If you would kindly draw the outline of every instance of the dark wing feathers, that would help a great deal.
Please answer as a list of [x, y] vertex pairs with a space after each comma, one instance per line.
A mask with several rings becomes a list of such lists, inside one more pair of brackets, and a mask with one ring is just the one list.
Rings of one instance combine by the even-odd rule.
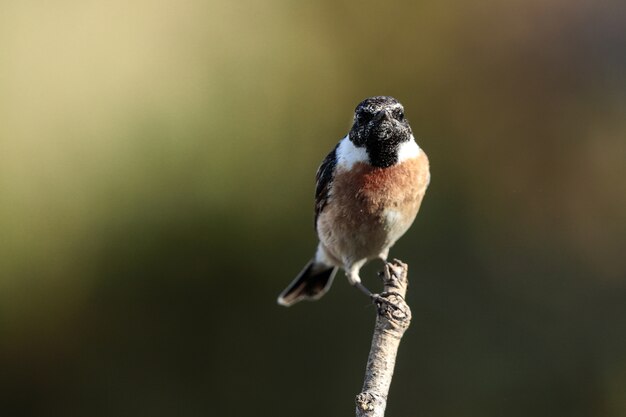
[[328, 202], [332, 180], [334, 176], [336, 164], [337, 162], [336, 153], [339, 143], [326, 157], [318, 169], [316, 176], [315, 208], [315, 227], [317, 230], [317, 220], [320, 214]]

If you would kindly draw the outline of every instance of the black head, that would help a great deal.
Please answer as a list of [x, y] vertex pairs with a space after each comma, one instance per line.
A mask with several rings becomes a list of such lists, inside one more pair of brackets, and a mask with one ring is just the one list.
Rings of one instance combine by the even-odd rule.
[[388, 96], [375, 96], [362, 101], [355, 109], [354, 122], [349, 134], [350, 140], [358, 147], [365, 147], [371, 162], [373, 166], [387, 167], [397, 163], [398, 149], [401, 143], [410, 140], [412, 133], [410, 126], [404, 115], [404, 108], [395, 98]]

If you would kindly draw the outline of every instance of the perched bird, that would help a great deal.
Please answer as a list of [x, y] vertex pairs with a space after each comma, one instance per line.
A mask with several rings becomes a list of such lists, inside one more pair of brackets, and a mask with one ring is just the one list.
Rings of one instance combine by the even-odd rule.
[[277, 301], [280, 305], [289, 306], [301, 300], [315, 300], [325, 294], [331, 285], [338, 268], [342, 268], [351, 284], [370, 294], [361, 282], [359, 271], [367, 261], [378, 258], [386, 261], [390, 247], [406, 232], [414, 221], [430, 179], [428, 158], [416, 143], [402, 105], [394, 97], [379, 96], [366, 99], [356, 106], [351, 130], [324, 159], [316, 174], [315, 209], [315, 227], [320, 241], [315, 256], [279, 296]]

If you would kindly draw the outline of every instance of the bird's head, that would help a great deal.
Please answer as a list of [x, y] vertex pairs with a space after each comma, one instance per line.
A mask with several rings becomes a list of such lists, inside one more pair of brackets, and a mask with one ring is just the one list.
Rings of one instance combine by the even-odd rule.
[[354, 122], [349, 134], [350, 140], [358, 147], [365, 147], [372, 165], [383, 167], [387, 167], [396, 163], [398, 149], [401, 143], [411, 140], [412, 130], [404, 114], [404, 108], [395, 98], [388, 96], [369, 97], [357, 105], [354, 116]]

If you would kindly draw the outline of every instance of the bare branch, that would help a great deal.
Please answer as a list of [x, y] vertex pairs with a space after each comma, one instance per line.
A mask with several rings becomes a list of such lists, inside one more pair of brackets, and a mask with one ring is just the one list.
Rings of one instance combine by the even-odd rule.
[[395, 258], [391, 263], [386, 263], [382, 276], [384, 283], [383, 293], [374, 296], [373, 300], [377, 307], [377, 317], [365, 374], [365, 378], [362, 392], [356, 396], [356, 417], [383, 417], [385, 411], [389, 389], [393, 374], [397, 352], [401, 339], [411, 320], [411, 312], [405, 301], [405, 297], [408, 283], [408, 266]]

